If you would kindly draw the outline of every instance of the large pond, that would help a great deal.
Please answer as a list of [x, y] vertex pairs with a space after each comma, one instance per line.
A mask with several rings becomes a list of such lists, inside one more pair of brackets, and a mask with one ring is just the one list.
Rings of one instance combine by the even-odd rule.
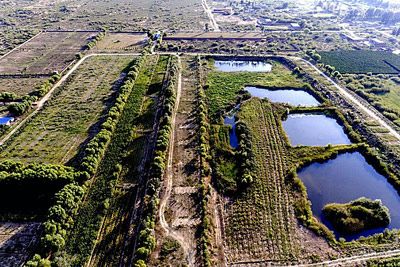
[[270, 72], [272, 69], [272, 65], [269, 63], [262, 61], [243, 61], [235, 60], [227, 61], [219, 60], [215, 60], [214, 64], [218, 71], [227, 72]]
[[244, 89], [249, 92], [252, 96], [260, 98], [268, 98], [271, 102], [282, 103], [286, 103], [295, 106], [317, 106], [320, 104], [312, 95], [307, 92], [303, 90], [283, 89], [271, 90], [271, 89], [249, 86]]
[[[352, 153], [344, 153], [324, 163], [314, 163], [306, 167], [299, 171], [298, 175], [305, 185], [307, 189], [308, 196], [311, 201], [313, 214], [331, 229], [334, 230], [332, 226], [328, 223], [322, 215], [322, 210], [325, 205], [329, 203], [346, 203], [361, 197], [366, 197], [374, 200], [381, 199], [383, 204], [389, 208], [391, 218], [391, 222], [388, 228], [400, 228], [400, 199], [399, 195], [393, 186], [388, 182], [386, 178], [378, 173], [372, 166], [368, 164], [363, 156], [357, 152]], [[366, 236], [380, 232], [385, 228], [377, 228], [370, 230], [364, 231], [359, 234], [342, 236], [348, 240], [352, 240], [362, 236]], [[339, 233], [335, 232], [336, 236], [339, 237]]]
[[351, 144], [351, 142], [341, 126], [337, 122], [334, 118], [330, 118], [323, 114], [290, 114], [286, 120], [282, 122], [284, 130], [285, 130], [290, 140], [292, 146], [300, 145], [311, 146], [325, 146], [329, 144], [335, 145], [342, 144]]

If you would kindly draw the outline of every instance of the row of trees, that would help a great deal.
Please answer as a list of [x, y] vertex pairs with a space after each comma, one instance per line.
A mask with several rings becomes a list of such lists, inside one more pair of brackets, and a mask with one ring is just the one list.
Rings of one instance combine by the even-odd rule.
[[[208, 202], [210, 194], [207, 180], [209, 180], [210, 171], [209, 162], [207, 162], [211, 159], [210, 150], [210, 143], [209, 139], [210, 125], [208, 121], [208, 116], [206, 99], [206, 95], [204, 91], [203, 87], [200, 83], [198, 86], [198, 116], [200, 128], [199, 135], [199, 141], [200, 149], [199, 149], [201, 169], [201, 174], [200, 199], [201, 203], [200, 210], [201, 224], [199, 230], [200, 237], [199, 240], [199, 250], [201, 254], [203, 262], [203, 266], [212, 266], [210, 256], [209, 246], [210, 244], [209, 230], [210, 226], [210, 221], [207, 210]], [[197, 66], [201, 67], [201, 58], [197, 56]], [[199, 81], [202, 81], [200, 74]]]
[[239, 121], [236, 125], [236, 131], [238, 135], [239, 143], [237, 154], [237, 157], [239, 169], [239, 174], [238, 181], [239, 189], [243, 189], [253, 182], [253, 178], [254, 174], [253, 170], [255, 166], [255, 161], [253, 151], [252, 141], [251, 137], [251, 133], [249, 129], [245, 123]]
[[[77, 212], [84, 195], [87, 187], [69, 183], [56, 196], [56, 200], [53, 206], [49, 209], [47, 220], [44, 225], [44, 231], [38, 251], [41, 255], [35, 255], [33, 259], [28, 262], [29, 266], [41, 266], [42, 262], [45, 262], [41, 256], [48, 258], [56, 252], [64, 248], [65, 244], [65, 239], [69, 230], [72, 228], [74, 221], [73, 219]], [[133, 88], [140, 66], [144, 63], [145, 54], [133, 62], [130, 67], [124, 83], [120, 88], [119, 94], [114, 105], [109, 111], [106, 119], [100, 128], [100, 132], [88, 143], [84, 151], [84, 155], [79, 168], [79, 181], [83, 182], [89, 179], [95, 174], [115, 129], [117, 123], [121, 115], [128, 98]]]
[[106, 32], [104, 31], [102, 31], [100, 32], [86, 44], [85, 49], [89, 50], [93, 48], [100, 40], [104, 39], [105, 35], [106, 37]]
[[60, 165], [49, 165], [33, 163], [31, 164], [25, 165], [22, 163], [9, 160], [0, 163], [0, 187], [4, 188], [5, 186], [10, 187], [33, 186], [33, 185], [38, 186], [39, 184], [42, 186], [53, 184], [58, 184], [60, 185], [69, 183], [74, 181], [79, 180], [82, 174], [80, 172], [76, 172], [73, 168]]
[[[43, 97], [53, 86], [62, 76], [59, 74], [54, 74], [47, 80], [32, 92], [29, 94], [22, 97], [18, 102], [8, 105], [8, 111], [15, 116], [20, 116], [26, 113], [31, 107], [33, 102], [37, 101], [37, 99]], [[17, 101], [18, 97], [16, 94], [12, 93], [5, 92], [0, 95], [0, 101], [5, 102]]]
[[156, 242], [154, 234], [156, 215], [159, 200], [158, 195], [162, 179], [165, 172], [167, 156], [168, 146], [171, 134], [171, 119], [174, 111], [176, 98], [175, 91], [179, 69], [178, 59], [172, 56], [167, 74], [168, 82], [165, 89], [159, 93], [164, 94], [164, 99], [163, 112], [159, 122], [159, 128], [153, 162], [151, 163], [149, 177], [146, 194], [144, 198], [145, 203], [143, 215], [142, 223], [139, 227], [139, 232], [137, 248], [135, 252], [135, 266], [141, 267], [145, 266], [149, 256], [156, 246]]

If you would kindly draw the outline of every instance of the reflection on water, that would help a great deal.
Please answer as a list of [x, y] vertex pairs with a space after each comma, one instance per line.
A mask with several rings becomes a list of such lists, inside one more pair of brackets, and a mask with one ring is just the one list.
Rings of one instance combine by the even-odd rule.
[[310, 106], [308, 107], [317, 106], [320, 104], [312, 95], [307, 92], [303, 90], [283, 89], [273, 90], [257, 87], [249, 86], [244, 89], [249, 92], [253, 97], [263, 98], [267, 98], [272, 102], [282, 103], [286, 103], [295, 106]]
[[218, 71], [227, 72], [240, 72], [244, 71], [251, 72], [270, 72], [272, 69], [272, 65], [266, 62], [260, 61], [238, 61], [234, 60], [230, 61], [226, 61], [216, 60], [214, 64]]
[[[364, 157], [358, 152], [346, 153], [340, 155], [336, 158], [323, 163], [314, 163], [307, 167], [299, 171], [298, 175], [305, 185], [307, 189], [308, 196], [311, 201], [313, 214], [324, 223], [333, 231], [333, 227], [322, 215], [322, 210], [325, 205], [329, 203], [346, 203], [361, 197], [366, 197], [374, 200], [381, 199], [383, 204], [390, 209], [391, 222], [387, 228], [400, 228], [400, 196], [392, 185], [370, 165], [366, 161]], [[377, 229], [367, 230], [355, 235], [342, 236], [348, 240], [352, 240], [362, 236], [366, 236], [384, 231], [384, 228], [375, 228]], [[335, 232], [336, 236], [339, 237], [339, 233]]]
[[351, 144], [351, 143], [348, 137], [345, 133], [341, 125], [339, 125], [335, 119], [322, 114], [291, 114], [286, 120], [282, 122], [283, 127], [289, 138], [292, 146], [300, 145], [311, 146], [325, 146], [329, 144], [335, 145], [340, 144]]

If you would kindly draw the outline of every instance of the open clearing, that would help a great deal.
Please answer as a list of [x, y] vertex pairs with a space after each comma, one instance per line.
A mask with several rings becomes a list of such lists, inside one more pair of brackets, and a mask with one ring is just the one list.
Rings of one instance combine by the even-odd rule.
[[46, 79], [47, 78], [0, 78], [0, 93], [3, 92], [10, 92], [14, 93], [19, 96], [23, 96], [28, 94], [32, 92], [36, 87], [41, 85]]
[[0, 258], [1, 266], [8, 267], [21, 266], [27, 259], [27, 257], [31, 252], [37, 240], [37, 236], [39, 229], [40, 223], [0, 223]]
[[0, 74], [51, 74], [56, 71], [60, 72], [66, 67], [75, 59], [75, 55], [81, 51], [83, 47], [95, 33], [93, 32], [44, 32], [27, 42], [25, 43], [4, 57], [0, 59]]
[[50, 100], [44, 107], [21, 131], [5, 148], [0, 157], [3, 159], [11, 159], [26, 162], [59, 163], [65, 163], [75, 155], [78, 150], [81, 143], [91, 135], [97, 132], [96, 122], [98, 122], [102, 114], [112, 102], [112, 92], [118, 89], [118, 83], [121, 73], [133, 58], [126, 56], [98, 56], [87, 59], [72, 76], [68, 78], [65, 84], [55, 92]]
[[126, 33], [107, 33], [105, 37], [100, 41], [96, 45], [95, 49], [98, 51], [112, 52], [113, 51], [128, 51], [132, 52], [137, 51], [141, 51], [147, 43], [146, 40], [147, 37], [146, 34]]

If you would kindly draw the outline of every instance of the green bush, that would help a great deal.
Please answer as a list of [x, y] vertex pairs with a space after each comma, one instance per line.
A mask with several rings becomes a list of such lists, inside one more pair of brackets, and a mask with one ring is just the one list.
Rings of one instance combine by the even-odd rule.
[[323, 214], [334, 226], [339, 232], [346, 233], [357, 233], [363, 230], [387, 226], [390, 222], [390, 216], [388, 208], [382, 205], [381, 200], [373, 200], [365, 198], [360, 198], [345, 204], [340, 204], [336, 203], [328, 204], [323, 208]]

